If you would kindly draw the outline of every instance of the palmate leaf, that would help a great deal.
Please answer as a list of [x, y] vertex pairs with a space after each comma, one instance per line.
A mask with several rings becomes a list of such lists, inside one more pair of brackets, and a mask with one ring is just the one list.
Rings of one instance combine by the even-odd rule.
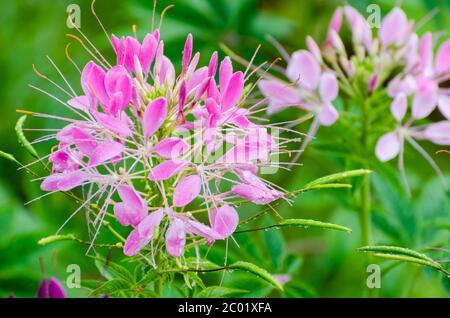
[[390, 246], [367, 246], [358, 248], [357, 251], [364, 252], [372, 252], [375, 257], [383, 258], [384, 259], [412, 263], [420, 265], [429, 267], [448, 275], [450, 274], [443, 268], [443, 266], [426, 255], [410, 249], [400, 247]]

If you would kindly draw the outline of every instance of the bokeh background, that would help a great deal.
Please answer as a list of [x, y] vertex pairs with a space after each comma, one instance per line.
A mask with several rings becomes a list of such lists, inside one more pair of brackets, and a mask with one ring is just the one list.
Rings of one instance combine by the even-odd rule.
[[[79, 88], [79, 75], [65, 58], [64, 47], [70, 40], [64, 34], [74, 32], [66, 27], [67, 5], [74, 3], [81, 6], [81, 28], [107, 57], [113, 61], [112, 52], [104, 35], [90, 12], [90, 1], [72, 0], [19, 0], [0, 2], [0, 149], [13, 154], [22, 162], [33, 160], [18, 144], [14, 132], [14, 125], [19, 116], [14, 110], [25, 109], [64, 115], [64, 110], [54, 101], [28, 87], [29, 83], [50, 90], [49, 85], [33, 73], [31, 65], [35, 64], [40, 72], [59, 80], [47, 57], [51, 57], [75, 87]], [[310, 218], [338, 223], [355, 229], [351, 235], [299, 229], [255, 234], [249, 239], [250, 247], [244, 247], [233, 256], [260, 263], [274, 274], [291, 271], [293, 277], [289, 297], [363, 297], [366, 276], [363, 255], [354, 252], [360, 241], [357, 212], [352, 205], [353, 193], [345, 190], [323, 191], [299, 196], [292, 207], [285, 206], [279, 210], [284, 217]], [[263, 44], [256, 61], [274, 60], [279, 54], [265, 38], [270, 33], [291, 52], [305, 47], [305, 37], [309, 35], [323, 41], [333, 9], [345, 2], [335, 0], [160, 0], [158, 10], [171, 3], [176, 5], [166, 16], [162, 31], [168, 57], [179, 61], [186, 33], [191, 32], [195, 35], [195, 49], [209, 56], [223, 42], [243, 57], [250, 58], [258, 44]], [[83, 278], [96, 279], [98, 272], [92, 259], [85, 256], [86, 248], [69, 242], [42, 247], [37, 244], [38, 239], [54, 233], [77, 206], [62, 195], [52, 195], [25, 207], [24, 203], [42, 194], [37, 183], [32, 183], [30, 176], [20, 171], [12, 163], [2, 160], [0, 164], [0, 298], [12, 293], [19, 297], [34, 297], [43, 274], [38, 258], [42, 257], [46, 277], [55, 276], [65, 281], [67, 264], [80, 264]], [[395, 164], [380, 166], [373, 182], [376, 200], [373, 212], [374, 241], [422, 250], [427, 246], [449, 244], [450, 216], [449, 201], [432, 171], [420, 157], [409, 151], [406, 160], [408, 174], [415, 192], [411, 200], [405, 198], [399, 187]], [[377, 295], [387, 297], [446, 297], [450, 295], [449, 281], [437, 273], [408, 264], [397, 265], [383, 276], [382, 287]], [[152, 0], [97, 0], [96, 10], [109, 32], [119, 35], [129, 34], [134, 23], [141, 36], [150, 29]], [[302, 157], [303, 166], [290, 173], [282, 173], [272, 178], [288, 189], [293, 190], [318, 177], [341, 170], [339, 157], [322, 150], [319, 143]], [[402, 6], [409, 17], [419, 21], [433, 10], [435, 15], [419, 32], [430, 30], [448, 37], [450, 29], [450, 2], [445, 0], [404, 0]], [[86, 238], [86, 222], [81, 214], [70, 222], [65, 231]], [[346, 1], [363, 12], [370, 3], [379, 3], [384, 14], [392, 8], [393, 1]], [[88, 61], [88, 55], [75, 42], [71, 49], [72, 56], [80, 66]], [[26, 127], [54, 127], [54, 122], [29, 118]], [[450, 171], [450, 157], [435, 157], [447, 176]], [[293, 109], [277, 115], [277, 120], [289, 120], [299, 115]], [[52, 145], [45, 143], [36, 147], [40, 153], [47, 153]], [[68, 290], [69, 296], [80, 297], [86, 294], [82, 290]], [[266, 296], [255, 284], [253, 296]], [[29, 140], [41, 136], [36, 132], [28, 132]], [[426, 149], [432, 153], [439, 149], [428, 145]], [[229, 276], [228, 281], [240, 280]], [[245, 253], [247, 249], [258, 253]]]

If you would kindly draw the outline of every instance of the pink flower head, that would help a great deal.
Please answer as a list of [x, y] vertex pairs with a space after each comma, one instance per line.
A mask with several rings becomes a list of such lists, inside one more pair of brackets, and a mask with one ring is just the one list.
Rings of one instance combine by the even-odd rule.
[[[234, 200], [238, 196], [256, 204], [263, 204], [284, 198], [284, 194], [257, 175], [265, 168], [279, 167], [283, 162], [270, 163], [271, 156], [280, 157], [286, 153], [285, 139], [270, 136], [271, 125], [253, 123], [254, 114], [260, 112], [257, 104], [252, 108], [243, 108], [248, 94], [244, 92], [246, 73], [234, 69], [230, 58], [226, 57], [220, 62], [218, 53], [213, 53], [207, 66], [199, 67], [200, 54], [194, 51], [192, 34], [187, 37], [182, 53], [180, 74], [165, 53], [164, 44], [157, 31], [146, 35], [141, 44], [135, 37], [111, 38], [117, 58], [116, 65], [110, 66], [101, 58], [98, 65], [91, 61], [84, 67], [81, 78], [84, 95], [76, 96], [65, 105], [76, 115], [75, 119], [51, 116], [69, 123], [56, 133], [57, 146], [48, 159], [52, 164], [52, 172], [41, 184], [42, 191], [63, 192], [82, 187], [83, 202], [81, 208], [89, 209], [90, 226], [95, 226], [92, 245], [106, 221], [113, 218], [112, 226], [131, 227], [123, 248], [124, 255], [131, 256], [146, 252], [151, 265], [156, 266], [153, 256], [155, 250], [162, 251], [165, 243], [167, 254], [173, 257], [181, 257], [186, 245], [212, 244], [218, 240], [224, 240], [233, 235], [240, 221]], [[300, 75], [300, 82], [286, 89], [292, 96], [275, 96], [273, 104], [282, 104], [285, 100], [306, 105], [305, 109], [321, 112], [321, 122], [330, 124], [329, 114], [335, 110], [331, 103], [337, 95], [333, 74], [321, 70], [318, 60], [308, 52], [307, 57], [300, 55], [294, 58], [287, 74]], [[209, 216], [209, 224], [200, 222], [194, 209]]]

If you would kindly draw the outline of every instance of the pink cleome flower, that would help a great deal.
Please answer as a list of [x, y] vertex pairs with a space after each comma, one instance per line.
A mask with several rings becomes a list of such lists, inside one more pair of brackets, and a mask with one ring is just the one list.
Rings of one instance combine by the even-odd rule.
[[[239, 218], [235, 202], [240, 199], [259, 204], [266, 204], [284, 197], [283, 191], [258, 176], [258, 171], [264, 167], [280, 167], [283, 162], [271, 163], [270, 157], [281, 153], [286, 143], [269, 135], [269, 127], [253, 123], [250, 119], [255, 110], [242, 108], [245, 102], [245, 74], [234, 70], [230, 58], [226, 57], [219, 63], [218, 55], [214, 52], [207, 67], [198, 67], [200, 53], [193, 54], [193, 37], [189, 34], [183, 51], [181, 73], [177, 75], [171, 60], [164, 55], [164, 43], [158, 30], [146, 35], [141, 44], [136, 37], [112, 38], [112, 45], [117, 57], [116, 65], [110, 65], [103, 58], [87, 63], [81, 74], [82, 95], [72, 97], [65, 104], [76, 116], [72, 118], [51, 117], [64, 120], [68, 124], [56, 133], [57, 150], [48, 157], [53, 166], [52, 173], [41, 184], [42, 191], [63, 192], [84, 186], [86, 195], [82, 206], [93, 212], [95, 218], [91, 221], [96, 227], [95, 241], [109, 207], [113, 207], [115, 217], [121, 225], [132, 229], [124, 245], [124, 253], [129, 256], [136, 255], [144, 249], [150, 250], [153, 243], [158, 244], [155, 238], [164, 235], [167, 253], [174, 257], [182, 256], [186, 242], [191, 238], [201, 237], [209, 244], [229, 238], [238, 226]], [[210, 219], [208, 225], [197, 220], [188, 210], [196, 199]], [[328, 75], [324, 74], [320, 79], [322, 87], [330, 85]], [[92, 211], [92, 203], [100, 203], [98, 211]], [[334, 97], [327, 94], [322, 99], [327, 102]]]

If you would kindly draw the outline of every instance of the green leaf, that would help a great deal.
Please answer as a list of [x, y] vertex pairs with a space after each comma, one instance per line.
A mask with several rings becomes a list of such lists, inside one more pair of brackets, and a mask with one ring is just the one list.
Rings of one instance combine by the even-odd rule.
[[359, 251], [364, 252], [373, 252], [375, 257], [391, 260], [413, 263], [429, 267], [442, 272], [448, 275], [448, 274], [442, 266], [429, 257], [421, 253], [406, 248], [389, 246], [367, 246], [356, 249]]
[[424, 254], [418, 252], [413, 250], [401, 247], [389, 246], [367, 246], [365, 247], [361, 247], [357, 249], [358, 251], [363, 252], [387, 253], [391, 254], [395, 254], [404, 255], [421, 259], [426, 261], [430, 261], [433, 262], [434, 260]]
[[93, 291], [89, 294], [89, 297], [98, 296], [100, 296], [104, 294], [116, 294], [124, 291], [128, 291], [131, 289], [131, 285], [126, 280], [120, 279], [114, 279], [105, 282], [99, 287]]
[[18, 139], [19, 143], [34, 157], [39, 160], [39, 156], [34, 148], [29, 141], [28, 141], [23, 132], [23, 126], [27, 118], [27, 115], [22, 115], [19, 119], [16, 124], [15, 129]]
[[[269, 231], [263, 231], [263, 237], [267, 252], [269, 254], [274, 271], [280, 271], [285, 257], [285, 242], [281, 231], [273, 230]], [[270, 225], [271, 221], [270, 218], [266, 218], [264, 224], [265, 226]]]
[[325, 184], [329, 184], [344, 179], [362, 176], [372, 173], [372, 171], [370, 170], [361, 169], [357, 170], [347, 171], [319, 178], [307, 184], [304, 188], [304, 189], [308, 189], [318, 185]]
[[271, 226], [250, 229], [240, 230], [234, 233], [241, 233], [257, 231], [265, 230], [273, 228], [279, 228], [288, 227], [295, 226], [293, 227], [312, 228], [317, 228], [328, 229], [346, 232], [350, 233], [353, 231], [349, 228], [331, 223], [327, 223], [319, 221], [307, 219], [286, 219], [277, 224], [269, 225]]
[[283, 291], [283, 288], [281, 284], [268, 272], [266, 270], [259, 267], [251, 263], [246, 262], [242, 261], [239, 261], [229, 266], [228, 265], [228, 269], [235, 270], [240, 270], [249, 272], [255, 275], [268, 282], [276, 288], [281, 291]]
[[1, 151], [0, 152], [0, 157], [1, 157], [9, 161], [19, 164], [18, 160], [11, 154]]
[[221, 298], [230, 295], [237, 294], [246, 293], [247, 291], [240, 289], [231, 288], [220, 286], [211, 286], [199, 292], [195, 297], [198, 298]]

